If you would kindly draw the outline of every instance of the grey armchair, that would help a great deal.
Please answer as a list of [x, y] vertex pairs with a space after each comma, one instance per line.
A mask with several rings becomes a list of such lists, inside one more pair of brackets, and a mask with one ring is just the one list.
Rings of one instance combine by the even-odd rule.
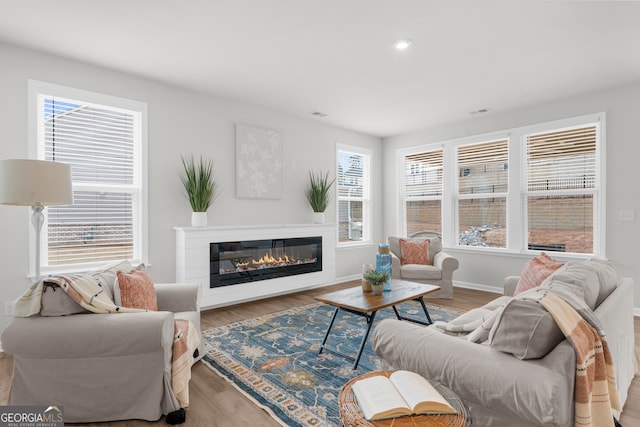
[[[190, 320], [200, 334], [199, 284], [155, 284], [159, 312], [100, 314], [89, 313], [70, 300], [66, 302], [77, 306], [66, 315], [45, 316], [41, 313], [30, 317], [16, 317], [1, 334], [4, 351], [13, 355], [14, 367], [9, 405], [64, 405], [65, 422], [80, 423], [135, 419], [153, 421], [179, 410], [180, 405], [172, 389], [172, 346], [174, 339], [174, 319]], [[201, 342], [194, 362], [204, 356], [204, 347]], [[58, 290], [55, 298], [68, 298], [63, 291]]]
[[[459, 261], [455, 258], [442, 250], [442, 245], [441, 240], [438, 235], [428, 238], [430, 242], [429, 249], [429, 258], [432, 265], [406, 264], [401, 266], [401, 254], [400, 237], [394, 236], [389, 236], [388, 241], [392, 257], [392, 277], [409, 281], [432, 284], [440, 286], [440, 290], [425, 296], [428, 298], [444, 298], [449, 299], [453, 298], [453, 283], [452, 279], [453, 273], [459, 266]], [[413, 241], [423, 241], [428, 239], [422, 236], [420, 237], [412, 237], [405, 240]]]

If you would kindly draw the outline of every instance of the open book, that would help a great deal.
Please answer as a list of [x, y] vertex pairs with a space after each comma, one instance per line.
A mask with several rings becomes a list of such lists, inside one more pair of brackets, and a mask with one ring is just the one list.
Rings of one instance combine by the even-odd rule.
[[365, 418], [369, 420], [376, 420], [414, 414], [453, 414], [458, 413], [427, 380], [418, 374], [412, 372], [399, 370], [395, 372], [388, 377], [381, 375], [369, 377], [355, 382], [352, 386], [352, 390]]

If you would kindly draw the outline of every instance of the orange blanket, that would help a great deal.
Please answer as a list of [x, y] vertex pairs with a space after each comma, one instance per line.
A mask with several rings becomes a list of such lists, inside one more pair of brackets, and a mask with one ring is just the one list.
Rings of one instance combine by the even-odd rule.
[[187, 409], [189, 406], [189, 383], [191, 376], [191, 367], [193, 363], [193, 354], [200, 342], [200, 338], [194, 326], [191, 322], [186, 320], [176, 319], [174, 329], [174, 340], [172, 350], [172, 389], [182, 408]]
[[621, 411], [619, 399], [615, 385], [615, 380], [612, 359], [605, 339], [564, 300], [552, 292], [548, 292], [540, 301], [551, 315], [574, 348], [576, 353], [575, 396], [575, 427], [599, 427], [614, 426], [612, 409]]

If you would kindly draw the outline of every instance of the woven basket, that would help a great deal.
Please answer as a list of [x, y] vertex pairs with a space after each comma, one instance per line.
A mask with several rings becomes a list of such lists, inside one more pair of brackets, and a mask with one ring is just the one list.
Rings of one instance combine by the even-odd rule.
[[358, 380], [381, 374], [388, 376], [393, 372], [371, 372], [354, 378], [348, 382], [341, 388], [338, 399], [341, 426], [346, 427], [368, 427], [372, 426], [379, 427], [465, 427], [467, 419], [470, 419], [468, 411], [461, 401], [452, 391], [445, 387], [439, 385], [435, 385], [438, 390], [458, 412], [458, 414], [441, 414], [423, 415], [405, 416], [383, 420], [371, 421], [366, 420], [362, 414], [351, 388], [352, 384]]

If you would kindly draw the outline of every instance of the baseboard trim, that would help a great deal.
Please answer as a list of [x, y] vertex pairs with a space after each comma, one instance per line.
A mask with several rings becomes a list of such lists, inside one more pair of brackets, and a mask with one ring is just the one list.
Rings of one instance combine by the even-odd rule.
[[640, 317], [640, 308], [635, 307], [634, 310], [634, 316], [636, 317]]
[[342, 283], [356, 280], [360, 280], [362, 276], [361, 274], [353, 274], [355, 275], [346, 276], [338, 278], [336, 278], [334, 282], [327, 284], [327, 286], [332, 285], [338, 284]]
[[491, 286], [465, 282], [454, 281], [453, 283], [454, 287], [466, 288], [468, 289], [479, 290], [487, 292], [499, 294], [503, 294], [503, 289], [500, 287]]

